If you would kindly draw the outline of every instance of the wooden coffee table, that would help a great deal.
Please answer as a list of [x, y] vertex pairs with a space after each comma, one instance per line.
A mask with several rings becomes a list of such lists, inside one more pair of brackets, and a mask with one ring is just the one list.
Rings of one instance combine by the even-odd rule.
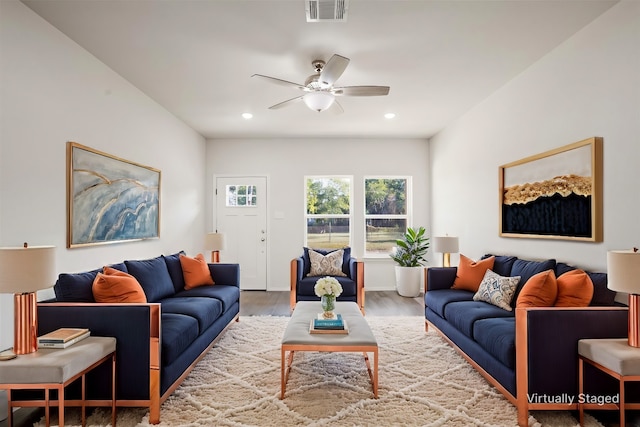
[[[378, 398], [378, 347], [376, 339], [363, 315], [355, 302], [336, 302], [335, 313], [340, 313], [348, 326], [349, 334], [310, 334], [309, 329], [311, 320], [323, 311], [320, 302], [299, 301], [296, 305], [283, 336], [281, 348], [281, 390], [280, 399], [283, 399], [295, 351], [335, 352], [362, 352], [372, 384], [374, 397]], [[373, 371], [370, 363], [368, 353], [373, 353]]]

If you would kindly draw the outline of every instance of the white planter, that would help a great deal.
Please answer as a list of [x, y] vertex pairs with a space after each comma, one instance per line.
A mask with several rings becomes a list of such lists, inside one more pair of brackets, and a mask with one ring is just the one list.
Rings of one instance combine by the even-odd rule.
[[395, 266], [396, 282], [396, 288], [399, 295], [406, 297], [416, 297], [420, 295], [421, 291], [421, 276], [422, 276], [424, 267], [407, 267]]

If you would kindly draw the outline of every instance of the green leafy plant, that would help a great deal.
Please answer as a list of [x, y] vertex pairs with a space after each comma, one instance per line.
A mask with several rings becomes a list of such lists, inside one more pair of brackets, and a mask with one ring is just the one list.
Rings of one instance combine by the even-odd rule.
[[424, 265], [426, 262], [425, 256], [428, 250], [429, 246], [428, 238], [424, 236], [426, 232], [425, 227], [420, 227], [417, 229], [409, 227], [404, 235], [402, 239], [396, 240], [396, 246], [395, 251], [389, 256], [402, 267], [416, 267]]

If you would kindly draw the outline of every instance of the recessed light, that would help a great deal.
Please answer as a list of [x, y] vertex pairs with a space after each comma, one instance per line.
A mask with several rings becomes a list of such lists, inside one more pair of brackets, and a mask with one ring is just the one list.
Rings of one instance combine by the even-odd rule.
[[253, 118], [253, 114], [249, 113], [243, 113], [242, 116], [244, 119], [249, 120]]
[[383, 116], [387, 119], [392, 119], [396, 117], [396, 114], [394, 113], [387, 113]]

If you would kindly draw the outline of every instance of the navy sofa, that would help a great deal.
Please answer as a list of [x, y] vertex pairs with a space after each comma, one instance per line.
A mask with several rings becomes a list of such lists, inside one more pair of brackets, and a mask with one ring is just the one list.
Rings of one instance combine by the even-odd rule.
[[[425, 289], [425, 328], [432, 326], [463, 355], [468, 362], [517, 407], [519, 426], [528, 426], [528, 410], [577, 410], [578, 386], [578, 365], [577, 342], [583, 338], [618, 338], [627, 336], [628, 308], [615, 302], [615, 293], [606, 288], [606, 274], [586, 272], [594, 284], [594, 294], [589, 307], [581, 308], [546, 307], [518, 308], [508, 311], [481, 301], [473, 301], [473, 292], [451, 288], [456, 277], [457, 267], [428, 268]], [[512, 304], [514, 308], [519, 291], [529, 278], [540, 272], [553, 269], [557, 277], [575, 267], [551, 259], [543, 261], [529, 261], [510, 256], [496, 256], [493, 271], [502, 276], [521, 276]], [[612, 385], [594, 371], [586, 381], [595, 392], [604, 392], [605, 388], [610, 389]]]
[[[178, 253], [168, 256], [160, 256], [152, 259], [127, 261], [110, 266], [133, 275], [142, 286], [148, 302], [143, 304], [95, 303], [91, 288], [94, 278], [101, 269], [75, 274], [60, 274], [54, 288], [56, 299], [38, 303], [39, 336], [61, 327], [82, 327], [90, 329], [92, 335], [116, 337], [117, 341], [117, 406], [148, 406], [150, 410], [150, 422], [156, 424], [160, 419], [160, 405], [180, 384], [199, 360], [203, 357], [223, 331], [235, 320], [239, 319], [240, 271], [238, 264], [207, 264], [216, 285], [195, 287], [186, 291]], [[87, 398], [97, 402], [109, 398], [109, 381], [87, 381]]]

